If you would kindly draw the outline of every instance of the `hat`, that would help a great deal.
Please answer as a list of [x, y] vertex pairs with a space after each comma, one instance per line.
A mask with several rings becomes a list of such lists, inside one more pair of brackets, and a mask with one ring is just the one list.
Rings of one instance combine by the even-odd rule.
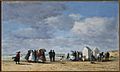
[[19, 53], [20, 53], [20, 51], [16, 52]]

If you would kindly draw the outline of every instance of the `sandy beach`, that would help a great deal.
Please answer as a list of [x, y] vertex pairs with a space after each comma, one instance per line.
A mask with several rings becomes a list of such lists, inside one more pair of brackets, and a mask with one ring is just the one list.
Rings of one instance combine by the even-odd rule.
[[71, 61], [67, 61], [59, 62], [61, 61], [51, 62], [47, 61], [46, 63], [30, 63], [23, 61], [21, 61], [21, 64], [17, 65], [19, 64], [15, 64], [15, 62], [11, 61], [2, 61], [2, 71], [119, 71], [119, 60], [118, 56], [119, 58], [118, 52], [110, 52], [111, 55], [114, 56], [114, 61], [112, 57], [111, 60], [112, 61], [104, 62], [95, 62], [95, 64], [92, 64], [88, 61], [83, 62], [81, 61], [77, 61], [75, 62]]
[[21, 62], [21, 64], [19, 65], [15, 64], [15, 62], [9, 62], [11, 61], [5, 62], [3, 60], [2, 66], [2, 70], [5, 71], [118, 71], [119, 69], [119, 63], [118, 61], [104, 62], [96, 62], [96, 64], [90, 64], [90, 62], [59, 62], [49, 63], [50, 62], [46, 63], [42, 64], [44, 63], [33, 63]]

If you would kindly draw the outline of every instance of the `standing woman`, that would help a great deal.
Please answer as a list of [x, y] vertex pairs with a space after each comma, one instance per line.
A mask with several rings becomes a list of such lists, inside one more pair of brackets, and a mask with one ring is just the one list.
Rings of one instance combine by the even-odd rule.
[[33, 49], [32, 51], [32, 60], [34, 63], [35, 59], [35, 55]]
[[38, 62], [39, 56], [39, 50], [36, 50], [36, 62]]
[[42, 55], [41, 50], [38, 50], [37, 56], [38, 62], [41, 62]]
[[30, 50], [28, 50], [28, 52], [25, 57], [26, 60], [28, 61], [30, 54]]
[[30, 50], [30, 54], [29, 59], [30, 62], [33, 61], [33, 50]]
[[94, 63], [94, 59], [93, 52], [91, 52], [90, 59], [90, 63], [94, 64], [92, 63]]
[[30, 52], [29, 61], [35, 61], [35, 57], [32, 49]]
[[70, 57], [69, 53], [68, 52], [67, 57], [68, 61]]
[[33, 53], [34, 55], [34, 60], [36, 63], [37, 59], [37, 51], [35, 49]]

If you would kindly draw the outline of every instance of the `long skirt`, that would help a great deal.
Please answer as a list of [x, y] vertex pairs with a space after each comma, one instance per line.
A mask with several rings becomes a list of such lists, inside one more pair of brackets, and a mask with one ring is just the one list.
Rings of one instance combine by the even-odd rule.
[[35, 61], [35, 57], [32, 52], [29, 57], [29, 61]]
[[26, 54], [25, 59], [28, 60], [30, 55], [28, 54]]
[[43, 56], [39, 56], [38, 58], [38, 62], [43, 62]]

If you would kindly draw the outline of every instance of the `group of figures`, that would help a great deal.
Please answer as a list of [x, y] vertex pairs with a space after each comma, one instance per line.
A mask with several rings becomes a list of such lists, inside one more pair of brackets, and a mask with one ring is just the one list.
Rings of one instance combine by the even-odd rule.
[[102, 53], [97, 54], [97, 59], [95, 60], [100, 61], [109, 61], [110, 53], [109, 52], [103, 53], [105, 52], [100, 52]]
[[[71, 51], [71, 53], [68, 53], [66, 58], [67, 60], [76, 61], [83, 61], [87, 60], [91, 62], [94, 61], [102, 61], [100, 62], [105, 61], [109, 61], [110, 54], [108, 53], [110, 52], [105, 52], [107, 53], [97, 51], [97, 49], [94, 50], [96, 51], [91, 51], [90, 48], [89, 49], [88, 47], [84, 49], [83, 52], [75, 51]], [[46, 50], [44, 49], [41, 49], [37, 50], [28, 50], [28, 52], [25, 57], [25, 59], [29, 62], [45, 62], [46, 60], [46, 55], [45, 54]], [[49, 56], [50, 62], [54, 62], [55, 60], [55, 51], [54, 50], [50, 50], [48, 54], [49, 54]], [[17, 52], [16, 56], [14, 57], [13, 58], [17, 65], [17, 62], [19, 65], [20, 59], [20, 52], [21, 51]], [[59, 60], [62, 61], [64, 57], [65, 56], [61, 56], [63, 57]]]
[[70, 54], [68, 52], [67, 57], [68, 60], [77, 61], [82, 60], [82, 53], [78, 51], [72, 51], [71, 50], [72, 54]]
[[55, 59], [55, 51], [54, 50], [50, 50], [49, 55], [50, 61], [52, 62], [53, 61], [54, 63]]
[[102, 61], [100, 62], [105, 61], [109, 61], [110, 54], [108, 53], [110, 52], [103, 53], [105, 52], [98, 53], [97, 56], [94, 56], [92, 52], [90, 56], [87, 60], [86, 57], [81, 53], [83, 52], [74, 51], [70, 51], [73, 53], [71, 54], [68, 53], [67, 55], [67, 59], [73, 61], [86, 61], [84, 60], [93, 61]]
[[92, 54], [91, 55], [89, 60], [92, 61], [101, 61], [101, 62], [105, 61], [109, 61], [110, 54], [108, 53], [110, 52], [103, 53], [105, 52], [100, 52], [102, 53], [98, 53], [96, 57]]
[[39, 50], [28, 50], [28, 52], [25, 57], [25, 59], [29, 62], [45, 62], [46, 60], [45, 54], [46, 50], [45, 49], [41, 49]]

